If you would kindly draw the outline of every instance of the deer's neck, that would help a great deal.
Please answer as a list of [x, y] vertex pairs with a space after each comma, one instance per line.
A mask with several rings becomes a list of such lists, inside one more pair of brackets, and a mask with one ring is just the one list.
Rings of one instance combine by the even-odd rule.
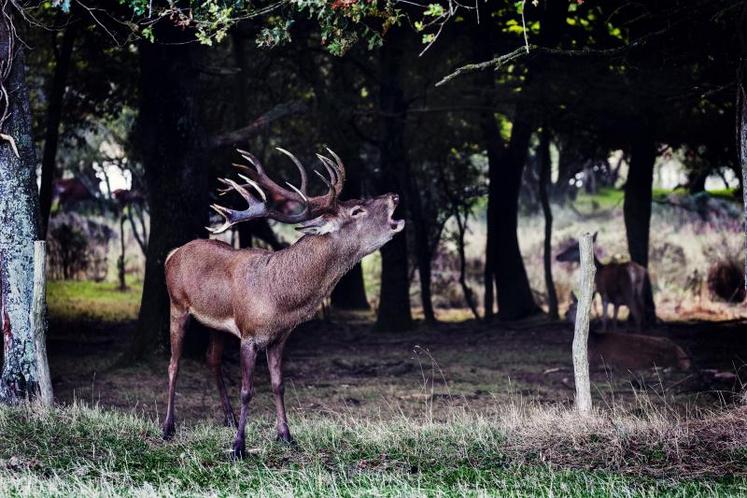
[[325, 235], [319, 236], [313, 236], [307, 235], [288, 248], [273, 254], [268, 265], [272, 267], [272, 272], [275, 276], [274, 282], [282, 287], [276, 295], [283, 297], [291, 302], [307, 302], [320, 301], [330, 293], [337, 282], [361, 259], [356, 247], [346, 244], [344, 240]]

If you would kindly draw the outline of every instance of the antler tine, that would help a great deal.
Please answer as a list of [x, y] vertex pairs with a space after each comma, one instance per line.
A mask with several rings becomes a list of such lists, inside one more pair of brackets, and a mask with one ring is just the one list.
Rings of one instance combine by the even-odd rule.
[[346, 173], [344, 165], [341, 159], [333, 150], [328, 147], [324, 148], [332, 155], [335, 160], [337, 167], [337, 169], [340, 175], [340, 192], [341, 190], [346, 178]]
[[[301, 178], [302, 182], [301, 189], [303, 196], [299, 194], [296, 188], [289, 190], [279, 185], [271, 178], [266, 173], [258, 159], [250, 153], [241, 149], [236, 149], [239, 154], [253, 165], [254, 169], [246, 166], [235, 164], [234, 165], [246, 171], [248, 178], [255, 182], [267, 192], [274, 202], [284, 199], [299, 202], [303, 202], [304, 197], [306, 197], [306, 186], [307, 182], [306, 173], [296, 158], [286, 151], [282, 151], [287, 155], [289, 155], [301, 172]], [[241, 178], [246, 180], [246, 176]]]
[[302, 197], [305, 203], [308, 203], [309, 201], [308, 197], [305, 194], [302, 189], [297, 188], [296, 186], [291, 183], [287, 181], [285, 183]]
[[[235, 149], [241, 156], [252, 164], [256, 168], [257, 172], [260, 176], [265, 176], [264, 169], [259, 160], [251, 153], [241, 149]], [[246, 168], [246, 166], [243, 167]]]
[[245, 181], [255, 189], [259, 194], [264, 202], [266, 202], [267, 198], [264, 192], [260, 187], [257, 182], [246, 176], [241, 174], [238, 174], [239, 177]]
[[319, 154], [316, 154], [318, 158], [325, 168], [327, 172], [330, 177], [331, 184], [336, 184], [338, 180], [338, 174], [335, 167], [328, 158]]
[[321, 173], [317, 170], [314, 170], [314, 172], [324, 183], [328, 188], [328, 194], [322, 197], [327, 198], [324, 207], [330, 206], [334, 204], [336, 200], [337, 193], [334, 187], [330, 181]]
[[[299, 171], [301, 179], [301, 184], [300, 189], [305, 195], [307, 191], [307, 182], [308, 182], [306, 170], [305, 169], [295, 155], [281, 147], [276, 147], [276, 150], [284, 154], [290, 158]], [[293, 189], [297, 190], [294, 186]]]

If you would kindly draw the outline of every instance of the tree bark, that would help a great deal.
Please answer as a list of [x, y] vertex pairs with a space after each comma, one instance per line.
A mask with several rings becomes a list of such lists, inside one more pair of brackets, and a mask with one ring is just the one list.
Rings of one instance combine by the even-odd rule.
[[458, 207], [454, 215], [458, 230], [456, 242], [460, 269], [459, 282], [464, 294], [465, 301], [476, 319], [479, 321], [480, 317], [474, 297], [474, 293], [467, 283], [466, 278], [466, 274], [467, 264], [465, 248], [465, 239], [470, 210], [466, 208], [463, 216]]
[[545, 124], [541, 132], [539, 156], [540, 156], [539, 195], [545, 221], [544, 246], [543, 257], [545, 284], [546, 285], [548, 300], [548, 312], [551, 319], [559, 319], [557, 292], [556, 294], [552, 273], [552, 232], [553, 218], [551, 206], [549, 201], [548, 188], [550, 181], [551, 169], [550, 146], [550, 132]]
[[77, 32], [77, 26], [76, 22], [71, 22], [64, 30], [59, 51], [57, 55], [54, 73], [48, 97], [47, 119], [41, 169], [40, 196], [40, 207], [41, 237], [45, 239], [50, 215], [53, 194], [52, 190], [56, 167], [56, 161], [65, 89], [75, 40]]
[[[148, 243], [143, 293], [136, 334], [125, 359], [138, 359], [164, 349], [169, 338], [169, 300], [165, 283], [164, 263], [170, 251], [192, 240], [206, 235], [208, 170], [205, 166], [205, 134], [202, 129], [198, 111], [198, 72], [196, 68], [199, 47], [190, 38], [190, 34], [161, 22], [156, 38], [160, 43], [142, 42], [140, 46], [140, 109], [137, 132], [144, 167], [150, 207], [150, 238]], [[185, 349], [195, 351], [202, 344], [197, 336], [188, 334]]]
[[532, 130], [529, 120], [522, 107], [518, 107], [514, 119], [511, 139], [500, 165], [491, 165], [497, 177], [497, 185], [492, 180], [489, 192], [489, 206], [492, 201], [494, 211], [493, 224], [488, 226], [488, 231], [493, 231], [493, 259], [492, 266], [496, 286], [499, 318], [503, 320], [514, 320], [523, 318], [537, 312], [538, 308], [533, 297], [519, 246], [517, 233], [518, 223], [518, 198]]
[[590, 233], [585, 233], [579, 238], [580, 258], [579, 297], [576, 314], [572, 347], [572, 354], [574, 369], [574, 377], [576, 392], [576, 407], [581, 414], [590, 414], [592, 407], [589, 370], [588, 349], [588, 341], [591, 309], [594, 291], [594, 276], [596, 270], [594, 260], [593, 238]]
[[[395, 213], [395, 217], [401, 217], [407, 204], [404, 172], [409, 166], [404, 140], [407, 106], [405, 102], [401, 82], [402, 76], [403, 36], [402, 29], [394, 27], [388, 34], [389, 38], [380, 50], [379, 61], [380, 71], [379, 106], [381, 114], [380, 161], [380, 192], [396, 192], [400, 197], [400, 203]], [[410, 307], [407, 242], [406, 231], [402, 231], [381, 249], [382, 263], [380, 299], [375, 330], [395, 332], [410, 330], [413, 325]]]
[[39, 240], [34, 243], [34, 283], [32, 313], [32, 319], [34, 334], [35, 352], [39, 390], [39, 400], [43, 406], [53, 406], [53, 391], [47, 356], [46, 340], [47, 324], [46, 285], [46, 241]]
[[[40, 393], [39, 368], [32, 313], [34, 297], [34, 243], [39, 237], [39, 209], [35, 170], [36, 164], [28, 90], [25, 79], [25, 59], [22, 45], [10, 31], [10, 21], [0, 22], [0, 53], [4, 64], [10, 64], [10, 71], [4, 83], [8, 96], [8, 118], [1, 131], [15, 141], [15, 145], [6, 139], [0, 140], [0, 254], [0, 320], [2, 327], [4, 346], [3, 367], [0, 376], [0, 402], [13, 403], [29, 397], [35, 397]], [[7, 19], [12, 19], [12, 5], [8, 2], [3, 5]], [[12, 50], [12, 61], [5, 59], [9, 49]]]
[[[653, 176], [656, 157], [656, 145], [653, 131], [649, 125], [641, 127], [639, 132], [634, 136], [631, 146], [631, 158], [628, 176], [624, 191], [625, 195], [623, 209], [626, 232], [630, 256], [632, 260], [644, 267], [648, 267], [648, 256], [651, 213]], [[647, 279], [644, 288], [645, 322], [652, 323], [656, 321], [655, 307], [650, 280]]]
[[422, 200], [417, 186], [417, 182], [408, 172], [406, 181], [408, 186], [408, 207], [415, 237], [415, 250], [420, 283], [421, 299], [421, 303], [426, 323], [431, 324], [436, 322], [435, 314], [432, 303], [431, 284], [431, 274], [432, 252], [427, 223], [423, 215]]

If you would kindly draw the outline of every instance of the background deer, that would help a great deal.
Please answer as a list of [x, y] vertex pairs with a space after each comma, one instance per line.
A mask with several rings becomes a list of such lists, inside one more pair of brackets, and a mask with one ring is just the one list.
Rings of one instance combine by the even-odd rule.
[[[644, 302], [643, 295], [645, 283], [647, 276], [647, 270], [642, 266], [634, 262], [602, 264], [594, 253], [594, 263], [596, 267], [595, 282], [595, 290], [600, 294], [602, 301], [602, 310], [603, 330], [607, 332], [607, 310], [610, 303], [613, 307], [613, 331], [617, 329], [617, 314], [621, 305], [627, 306], [638, 331], [641, 331], [644, 315]], [[557, 255], [555, 260], [563, 262], [579, 262], [580, 257], [578, 241]], [[592, 238], [596, 242], [597, 232]]]
[[301, 177], [300, 188], [288, 183], [290, 190], [281, 187], [268, 177], [259, 161], [248, 152], [238, 151], [254, 168], [238, 165], [247, 175], [240, 175], [242, 185], [230, 179], [220, 179], [226, 187], [222, 192], [235, 191], [245, 199], [248, 208], [238, 211], [216, 205], [210, 206], [226, 220], [212, 233], [219, 233], [240, 222], [265, 217], [285, 223], [301, 223], [298, 229], [306, 234], [293, 245], [277, 252], [255, 249], [238, 250], [225, 243], [214, 240], [195, 240], [170, 252], [165, 264], [171, 319], [171, 358], [169, 368], [168, 408], [163, 427], [163, 437], [169, 439], [174, 433], [174, 395], [186, 324], [190, 316], [213, 329], [207, 355], [207, 361], [215, 376], [227, 424], [237, 424], [223, 381], [221, 362], [225, 332], [240, 338], [240, 355], [242, 375], [240, 415], [233, 447], [233, 457], [242, 457], [245, 450], [245, 427], [250, 399], [253, 395], [253, 374], [258, 351], [266, 350], [276, 410], [278, 440], [292, 441], [285, 412], [282, 367], [282, 354], [287, 337], [297, 325], [310, 319], [341, 277], [366, 255], [380, 248], [404, 228], [405, 220], [394, 220], [392, 216], [399, 200], [396, 194], [386, 194], [372, 199], [337, 202], [346, 177], [344, 167], [338, 156], [329, 150], [335, 161], [317, 154], [329, 177], [315, 171], [328, 187], [327, 194], [310, 198], [306, 192], [307, 174], [300, 161], [287, 151], [277, 149], [289, 156], [298, 169]]

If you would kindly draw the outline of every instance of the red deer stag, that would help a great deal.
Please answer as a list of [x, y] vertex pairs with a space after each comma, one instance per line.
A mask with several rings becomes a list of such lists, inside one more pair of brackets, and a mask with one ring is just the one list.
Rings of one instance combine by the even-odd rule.
[[[621, 305], [627, 306], [639, 332], [641, 331], [644, 314], [644, 304], [643, 295], [645, 282], [647, 278], [647, 270], [639, 264], [633, 262], [602, 264], [594, 254], [594, 263], [596, 268], [595, 281], [595, 287], [602, 299], [602, 310], [603, 330], [607, 332], [607, 314], [608, 304], [613, 304], [613, 332], [617, 327], [617, 315]], [[580, 258], [578, 241], [557, 255], [555, 260], [563, 262], [579, 262]], [[597, 234], [595, 233], [592, 239], [596, 242]]]
[[[299, 160], [287, 151], [277, 149], [290, 157], [302, 176], [299, 188], [286, 181], [291, 190], [283, 188], [268, 177], [259, 161], [248, 152], [238, 151], [253, 167], [233, 165], [244, 169], [242, 184], [230, 179], [220, 179], [225, 186], [222, 192], [234, 191], [242, 196], [249, 207], [239, 211], [216, 205], [210, 206], [224, 218], [224, 224], [209, 231], [219, 233], [238, 223], [259, 218], [270, 218], [283, 223], [301, 223], [297, 229], [306, 234], [290, 247], [274, 252], [258, 249], [237, 250], [225, 243], [214, 240], [194, 240], [172, 251], [165, 261], [166, 278], [170, 301], [171, 358], [169, 368], [168, 408], [163, 426], [163, 436], [167, 439], [174, 434], [174, 398], [185, 327], [190, 316], [212, 328], [207, 361], [214, 374], [227, 424], [237, 426], [232, 455], [236, 458], [243, 457], [245, 449], [245, 427], [250, 399], [253, 395], [253, 373], [258, 353], [265, 348], [276, 409], [278, 440], [292, 442], [285, 411], [282, 366], [283, 349], [290, 332], [298, 325], [310, 319], [343, 275], [365, 256], [381, 247], [403, 230], [405, 221], [391, 218], [400, 199], [391, 193], [367, 200], [338, 201], [345, 178], [345, 170], [340, 158], [328, 149], [334, 160], [317, 154], [329, 178], [315, 170], [328, 189], [325, 195], [310, 197], [306, 192], [307, 174]], [[240, 356], [242, 375], [240, 416], [237, 424], [224, 384], [221, 368], [224, 332], [240, 338]]]

